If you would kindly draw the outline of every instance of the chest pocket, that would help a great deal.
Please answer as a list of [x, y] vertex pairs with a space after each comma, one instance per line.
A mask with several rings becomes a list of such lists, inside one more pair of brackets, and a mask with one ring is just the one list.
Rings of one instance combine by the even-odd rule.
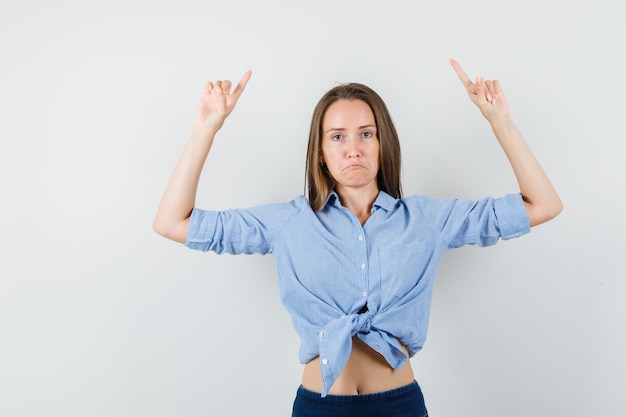
[[381, 294], [387, 299], [382, 301], [392, 302], [396, 299], [404, 296], [414, 288], [418, 283], [428, 263], [429, 256], [423, 243], [417, 242], [414, 244], [405, 244], [388, 246], [378, 249], [380, 274], [380, 282]]

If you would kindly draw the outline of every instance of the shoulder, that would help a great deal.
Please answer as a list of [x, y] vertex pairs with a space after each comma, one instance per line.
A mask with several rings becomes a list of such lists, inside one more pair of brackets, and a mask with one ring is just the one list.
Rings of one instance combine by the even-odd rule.
[[296, 215], [311, 207], [304, 196], [301, 195], [289, 201], [260, 204], [244, 208], [230, 208], [219, 210], [205, 210], [196, 208], [192, 211], [191, 224], [202, 223], [212, 223], [219, 222], [233, 224], [237, 223], [249, 225], [255, 224], [259, 224], [267, 226], [273, 225], [274, 227], [286, 221]]
[[398, 199], [398, 204], [405, 207], [409, 209], [418, 210], [441, 209], [448, 206], [453, 205], [459, 199], [453, 198], [435, 197], [426, 195], [416, 194]]
[[235, 210], [240, 212], [245, 213], [249, 216], [264, 220], [273, 224], [276, 226], [288, 223], [294, 219], [298, 218], [302, 215], [312, 211], [312, 210], [308, 201], [302, 194], [289, 201], [270, 203], [245, 209]]
[[245, 208], [231, 209], [236, 211], [257, 212], [278, 213], [282, 213], [282, 214], [298, 212], [310, 206], [307, 199], [302, 195], [300, 195], [288, 201], [279, 202], [265, 203]]

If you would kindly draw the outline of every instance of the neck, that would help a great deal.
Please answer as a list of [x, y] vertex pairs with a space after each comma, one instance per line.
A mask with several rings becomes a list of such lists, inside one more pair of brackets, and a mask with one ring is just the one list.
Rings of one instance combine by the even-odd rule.
[[371, 208], [379, 193], [378, 186], [373, 187], [361, 188], [358, 189], [341, 187], [336, 189], [338, 195], [342, 205], [351, 211], [360, 221], [363, 226], [371, 214]]

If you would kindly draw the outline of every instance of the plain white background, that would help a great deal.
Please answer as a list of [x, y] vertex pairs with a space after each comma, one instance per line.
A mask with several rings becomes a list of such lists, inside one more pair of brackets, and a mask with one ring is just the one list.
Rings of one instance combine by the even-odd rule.
[[370, 85], [385, 98], [399, 130], [403, 148], [404, 193], [469, 198], [517, 192], [515, 180], [488, 126], [466, 96], [447, 59], [456, 58], [473, 78], [478, 74], [503, 82], [516, 122], [562, 196], [566, 209], [558, 218], [523, 237], [484, 249], [469, 247], [446, 253], [437, 276], [429, 338], [412, 362], [432, 416], [623, 416], [626, 366], [624, 232], [624, 95], [626, 13], [620, 0], [436, 1], [163, 1], [49, 2], [41, 1], [1, 2], [0, 21], [0, 414], [5, 417], [50, 416], [288, 416], [302, 370], [297, 361], [298, 339], [279, 300], [272, 257], [202, 254], [158, 237], [150, 226], [162, 192], [190, 131], [196, 104], [206, 80], [238, 79], [248, 67], [255, 71], [246, 91], [217, 139], [201, 181], [198, 205], [205, 208], [241, 207], [290, 199], [303, 192], [305, 148], [311, 113], [320, 96], [338, 82], [358, 81]]

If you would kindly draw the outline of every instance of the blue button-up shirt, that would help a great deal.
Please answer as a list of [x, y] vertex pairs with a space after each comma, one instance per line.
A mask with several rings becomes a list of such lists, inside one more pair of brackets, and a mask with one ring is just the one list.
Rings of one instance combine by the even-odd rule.
[[364, 226], [350, 210], [342, 206], [337, 195], [332, 193], [320, 211], [314, 212], [303, 195], [290, 202], [266, 205], [245, 209], [218, 211], [193, 210], [186, 245], [194, 249], [235, 254], [273, 254], [276, 262], [281, 300], [291, 315], [293, 324], [301, 339], [299, 359], [303, 364], [320, 355], [323, 388], [322, 396], [326, 396], [330, 388], [340, 374], [350, 355], [354, 335], [383, 356], [393, 369], [401, 368], [408, 359], [400, 343], [406, 347], [411, 357], [422, 348], [426, 337], [432, 294], [433, 281], [440, 258], [446, 250], [468, 244], [493, 245], [501, 238], [506, 240], [529, 232], [529, 220], [520, 194], [511, 194], [498, 199], [488, 198], [472, 201], [453, 199], [438, 199], [421, 196], [396, 199], [381, 191], [373, 205], [371, 215]]

